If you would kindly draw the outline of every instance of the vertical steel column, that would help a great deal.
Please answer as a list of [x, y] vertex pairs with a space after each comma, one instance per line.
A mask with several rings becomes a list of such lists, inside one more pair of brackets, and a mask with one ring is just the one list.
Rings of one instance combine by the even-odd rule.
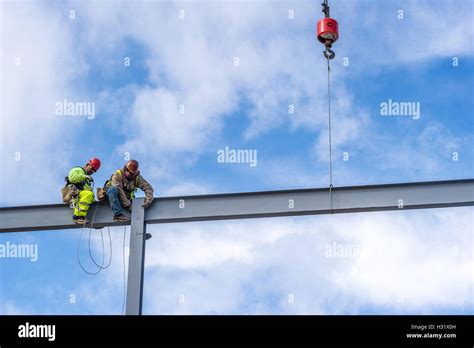
[[137, 198], [133, 200], [131, 221], [128, 274], [126, 308], [126, 315], [142, 315], [143, 288], [144, 274], [145, 246], [146, 232], [146, 225], [144, 217], [145, 210], [142, 206], [144, 203], [144, 198]]

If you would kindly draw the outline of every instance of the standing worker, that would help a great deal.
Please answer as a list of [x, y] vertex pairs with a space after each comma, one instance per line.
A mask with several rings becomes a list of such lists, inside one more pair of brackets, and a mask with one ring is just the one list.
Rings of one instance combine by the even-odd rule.
[[75, 167], [70, 170], [69, 175], [65, 178], [66, 182], [66, 186], [62, 189], [63, 195], [63, 201], [66, 203], [73, 201], [74, 212], [73, 219], [77, 224], [84, 224], [88, 222], [86, 218], [89, 207], [94, 201], [94, 194], [91, 185], [93, 181], [92, 174], [98, 171], [101, 165], [101, 161], [97, 158], [91, 158], [85, 166], [81, 167]]
[[129, 221], [130, 217], [124, 211], [124, 209], [131, 212], [132, 202], [135, 197], [135, 193], [138, 188], [145, 192], [145, 201], [142, 207], [146, 208], [151, 204], [154, 198], [153, 195], [153, 187], [140, 174], [138, 161], [132, 159], [127, 162], [123, 168], [115, 171], [105, 185], [104, 189], [109, 200], [110, 205], [114, 215], [114, 221]]

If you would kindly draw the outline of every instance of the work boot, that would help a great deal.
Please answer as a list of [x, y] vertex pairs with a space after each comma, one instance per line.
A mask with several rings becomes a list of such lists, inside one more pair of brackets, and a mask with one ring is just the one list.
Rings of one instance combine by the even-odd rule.
[[76, 224], [85, 224], [90, 222], [85, 218], [87, 217], [81, 216], [79, 216], [73, 215], [73, 219]]
[[130, 221], [130, 217], [127, 216], [123, 214], [119, 214], [121, 215], [117, 215], [113, 217], [113, 220], [119, 222], [123, 222]]

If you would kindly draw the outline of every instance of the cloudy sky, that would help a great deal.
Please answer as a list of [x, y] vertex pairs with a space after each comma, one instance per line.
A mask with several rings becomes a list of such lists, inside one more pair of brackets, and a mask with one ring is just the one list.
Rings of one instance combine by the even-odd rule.
[[[92, 155], [101, 158], [103, 166], [95, 176], [97, 184], [103, 182], [130, 156], [140, 161], [142, 174], [152, 183], [158, 196], [316, 187], [328, 186], [327, 65], [315, 36], [315, 23], [322, 17], [320, 1], [251, 1], [64, 1], [1, 1], [1, 154], [0, 206], [59, 203], [63, 178], [71, 167], [84, 164]], [[147, 242], [144, 309], [146, 314], [337, 314], [474, 313], [473, 209], [469, 207], [432, 210], [159, 225], [147, 227], [154, 237]], [[334, 186], [473, 178], [474, 166], [473, 2], [469, 1], [367, 1], [335, 0], [331, 2], [331, 15], [340, 22], [340, 39], [333, 47], [337, 57], [331, 63]], [[77, 263], [77, 248], [81, 230], [2, 234], [0, 243], [37, 244], [39, 260], [0, 258], [0, 314], [118, 314], [122, 313], [124, 277], [123, 252], [124, 228], [111, 228], [112, 256], [110, 268], [93, 277], [84, 273]], [[219, 163], [217, 153], [224, 148], [257, 151], [257, 163]], [[419, 114], [392, 116], [381, 114], [381, 103], [389, 101], [419, 106]], [[72, 115], [58, 112], [58, 105], [66, 102], [92, 104], [95, 112]], [[92, 245], [95, 257], [101, 262], [102, 248], [100, 232], [92, 231]], [[79, 257], [93, 271], [87, 250], [88, 230], [84, 234]], [[108, 230], [104, 230], [106, 261], [109, 255]]]

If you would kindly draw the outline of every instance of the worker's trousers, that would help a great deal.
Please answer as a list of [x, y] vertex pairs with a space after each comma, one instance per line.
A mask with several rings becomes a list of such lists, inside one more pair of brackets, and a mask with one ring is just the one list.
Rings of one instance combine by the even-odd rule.
[[78, 196], [75, 200], [74, 209], [74, 215], [79, 216], [86, 216], [89, 208], [90, 206], [94, 201], [94, 194], [92, 191], [88, 190], [84, 190], [80, 191]]
[[120, 201], [118, 188], [114, 186], [111, 186], [107, 189], [106, 194], [109, 200], [110, 205], [113, 212], [114, 216], [118, 216], [124, 214], [123, 209]]

